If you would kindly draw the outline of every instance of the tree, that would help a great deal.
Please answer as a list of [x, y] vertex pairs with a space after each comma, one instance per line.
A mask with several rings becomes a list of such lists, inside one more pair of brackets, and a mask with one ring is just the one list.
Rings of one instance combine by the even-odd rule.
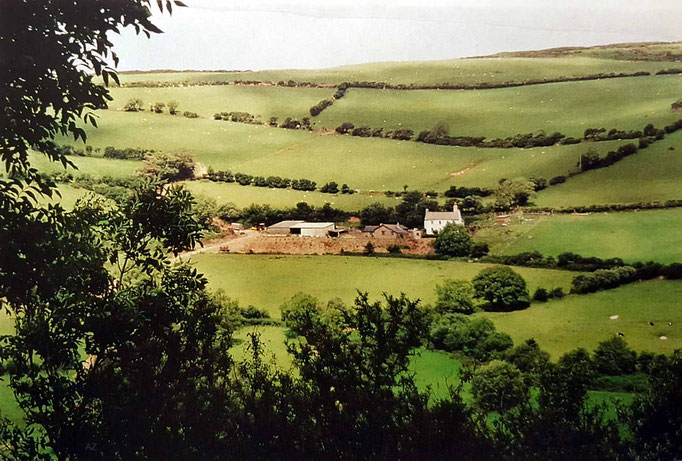
[[505, 355], [505, 360], [517, 367], [522, 373], [529, 373], [538, 372], [548, 363], [550, 358], [548, 353], [540, 349], [538, 343], [533, 339], [528, 339], [524, 343], [509, 350]]
[[635, 372], [636, 366], [637, 356], [636, 352], [629, 348], [625, 340], [619, 336], [615, 336], [608, 340], [600, 342], [593, 355], [593, 361], [595, 368], [599, 373], [609, 375], [615, 375], [630, 374]]
[[377, 225], [381, 223], [388, 223], [395, 222], [395, 211], [392, 207], [388, 207], [380, 203], [376, 202], [367, 206], [360, 211], [360, 217], [364, 225]]
[[493, 194], [495, 198], [495, 207], [498, 209], [505, 210], [515, 206], [522, 206], [526, 204], [534, 192], [535, 185], [528, 179], [518, 178], [520, 179], [501, 179]]
[[173, 101], [168, 102], [167, 106], [170, 115], [175, 115], [179, 112], [177, 110], [179, 106], [179, 104], [177, 101], [173, 100]]
[[299, 292], [292, 297], [291, 299], [280, 306], [281, 318], [284, 323], [294, 332], [300, 335], [304, 335], [306, 331], [310, 328], [312, 323], [319, 321], [322, 311], [318, 299], [310, 295]]
[[168, 153], [158, 152], [146, 154], [142, 174], [147, 177], [156, 177], [162, 180], [171, 182], [184, 180], [193, 178], [195, 165], [193, 160], [187, 153], [181, 152]]
[[339, 191], [338, 185], [337, 183], [332, 181], [327, 183], [320, 188], [320, 192], [326, 193], [337, 194]]
[[474, 312], [474, 292], [472, 284], [467, 281], [446, 279], [442, 284], [436, 285], [437, 302], [435, 306], [437, 311], [443, 313], [455, 313], [470, 314]]
[[474, 376], [471, 383], [471, 390], [476, 406], [485, 412], [494, 412], [503, 413], [527, 402], [530, 394], [530, 386], [517, 367], [504, 362], [479, 370]]
[[628, 451], [628, 457], [642, 459], [679, 459], [682, 455], [682, 439], [679, 432], [682, 427], [682, 355], [681, 351], [675, 351], [670, 358], [660, 358], [653, 363], [649, 376], [651, 387], [649, 391], [635, 397], [633, 404], [625, 411], [625, 418], [633, 438]]
[[450, 223], [446, 225], [444, 229], [439, 232], [434, 242], [434, 250], [439, 254], [449, 256], [466, 256], [470, 253], [473, 241], [464, 227]]
[[135, 99], [130, 99], [124, 106], [124, 110], [128, 112], [134, 112], [143, 111], [144, 109], [144, 103], [141, 99], [137, 98]]
[[525, 280], [517, 273], [507, 266], [497, 266], [484, 269], [476, 275], [472, 281], [475, 292], [475, 296], [488, 302], [490, 308], [496, 310], [509, 310], [523, 308], [527, 307], [530, 303], [529, 296]]

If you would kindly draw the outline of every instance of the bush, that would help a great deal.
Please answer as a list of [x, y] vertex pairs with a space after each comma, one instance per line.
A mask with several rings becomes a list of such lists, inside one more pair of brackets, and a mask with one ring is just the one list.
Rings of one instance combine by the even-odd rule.
[[355, 127], [353, 123], [347, 122], [343, 122], [340, 126], [336, 127], [335, 131], [340, 134], [347, 134], [352, 131]]
[[369, 255], [374, 254], [375, 250], [374, 245], [370, 242], [369, 242], [365, 245], [364, 250], [364, 254]]
[[154, 153], [149, 153], [145, 156], [144, 165], [142, 172], [143, 176], [152, 176], [157, 177], [165, 181], [179, 181], [193, 178], [195, 165], [193, 160], [187, 153], [168, 153], [156, 152]]
[[320, 192], [326, 193], [337, 194], [339, 191], [338, 185], [337, 183], [332, 181], [327, 183], [323, 186], [320, 188]]
[[633, 267], [627, 266], [617, 267], [611, 269], [600, 269], [590, 274], [581, 274], [574, 277], [572, 283], [571, 293], [581, 294], [590, 293], [606, 289], [614, 288], [620, 285], [633, 281], [636, 271]]
[[198, 114], [193, 112], [188, 111], [184, 111], [186, 112], [183, 112], [183, 116], [187, 118], [198, 118], [199, 116]]
[[564, 183], [565, 183], [567, 179], [566, 176], [560, 175], [555, 177], [554, 177], [549, 180], [549, 184], [550, 186], [559, 184]]
[[280, 306], [281, 319], [285, 324], [289, 328], [298, 335], [304, 335], [310, 325], [319, 320], [322, 312], [319, 302], [314, 296], [299, 292], [286, 302]]
[[472, 244], [469, 256], [472, 258], [477, 259], [488, 255], [489, 251], [489, 247], [487, 243], [474, 243]]
[[131, 112], [135, 112], [142, 111], [144, 110], [143, 106], [144, 104], [142, 100], [138, 98], [134, 99], [130, 99], [124, 106], [124, 111]]
[[637, 356], [636, 352], [629, 348], [623, 338], [616, 336], [611, 339], [601, 342], [593, 354], [593, 361], [596, 371], [601, 374], [610, 375], [621, 375], [634, 373], [636, 370]]
[[153, 112], [158, 113], [158, 114], [163, 113], [163, 111], [166, 106], [166, 104], [162, 102], [155, 102], [152, 107]]
[[534, 339], [528, 339], [525, 343], [508, 350], [505, 355], [505, 360], [514, 365], [520, 370], [525, 373], [529, 373], [536, 372], [549, 362], [549, 354], [539, 348], [539, 346]]
[[508, 363], [500, 363], [493, 366], [477, 371], [472, 380], [471, 391], [476, 407], [486, 412], [494, 412], [503, 413], [526, 403], [530, 395], [530, 385], [517, 367]]
[[517, 273], [508, 267], [504, 266], [497, 266], [484, 269], [476, 275], [472, 281], [474, 288], [476, 297], [487, 301], [489, 308], [496, 310], [501, 310], [506, 311], [528, 307], [530, 302], [525, 280]]
[[474, 293], [473, 286], [467, 281], [447, 279], [441, 284], [436, 285], [436, 289], [437, 299], [435, 307], [438, 312], [445, 313], [472, 314], [474, 311]]
[[144, 159], [145, 155], [148, 153], [153, 153], [153, 150], [147, 150], [139, 148], [132, 148], [118, 149], [112, 146], [108, 146], [104, 148], [103, 156], [104, 158], [123, 159], [140, 160]]
[[400, 254], [402, 253], [401, 248], [399, 245], [396, 244], [392, 244], [387, 247], [387, 251], [391, 254]]
[[540, 302], [547, 302], [549, 298], [549, 295], [546, 289], [540, 287], [538, 288], [537, 288], [533, 295], [533, 300]]
[[437, 254], [456, 257], [457, 256], [467, 256], [471, 252], [472, 244], [472, 240], [467, 231], [463, 226], [453, 224], [449, 224], [440, 232], [439, 232], [434, 242], [434, 248]]
[[493, 323], [489, 319], [483, 318], [471, 320], [463, 314], [450, 314], [436, 315], [429, 329], [429, 339], [435, 348], [453, 352], [459, 352], [479, 362], [486, 362], [493, 359], [502, 357], [503, 353], [513, 345], [511, 338], [505, 333], [497, 332]]
[[179, 103], [176, 101], [170, 101], [167, 106], [170, 115], [175, 115], [178, 113], [177, 110], [179, 106]]

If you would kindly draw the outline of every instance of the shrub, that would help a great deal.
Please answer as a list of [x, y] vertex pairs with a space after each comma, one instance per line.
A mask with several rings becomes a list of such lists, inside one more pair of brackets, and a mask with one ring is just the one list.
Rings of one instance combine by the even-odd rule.
[[399, 245], [395, 244], [392, 244], [387, 247], [387, 251], [392, 254], [400, 254], [402, 253], [401, 248]]
[[471, 252], [472, 244], [472, 240], [467, 231], [463, 226], [456, 225], [451, 223], [445, 226], [443, 230], [439, 232], [434, 242], [434, 248], [437, 254], [448, 256], [466, 256]]
[[348, 122], [344, 122], [334, 130], [340, 134], [347, 134], [352, 131], [355, 127], [353, 123]]
[[636, 274], [636, 271], [633, 267], [627, 266], [617, 267], [611, 269], [600, 269], [590, 274], [581, 274], [574, 277], [572, 283], [571, 293], [582, 294], [595, 292], [601, 290], [613, 288], [631, 282]]
[[544, 302], [548, 301], [549, 297], [549, 295], [546, 289], [541, 287], [540, 287], [538, 288], [537, 288], [533, 295], [533, 300], [540, 302]]
[[550, 186], [560, 184], [566, 182], [566, 176], [560, 175], [555, 177], [554, 177], [549, 180], [549, 184]]
[[158, 114], [163, 113], [163, 111], [166, 106], [166, 104], [162, 102], [155, 102], [152, 107], [153, 112], [158, 113]]
[[636, 371], [637, 356], [636, 352], [629, 348], [623, 338], [616, 336], [611, 339], [601, 342], [593, 354], [593, 361], [596, 371], [602, 374], [611, 375], [617, 375], [630, 374]]
[[373, 242], [369, 242], [365, 245], [364, 250], [364, 254], [369, 255], [374, 254], [375, 249], [373, 244], [371, 243]]
[[513, 345], [511, 338], [505, 333], [497, 332], [493, 323], [489, 319], [481, 318], [470, 320], [466, 315], [450, 313], [436, 316], [430, 326], [429, 331], [429, 339], [435, 348], [453, 352], [459, 352], [477, 361], [484, 362], [501, 357], [503, 353]]
[[299, 292], [286, 302], [280, 306], [281, 319], [287, 327], [299, 335], [304, 335], [309, 326], [319, 320], [322, 311], [318, 300], [313, 296]]
[[179, 106], [179, 103], [176, 101], [169, 101], [167, 106], [170, 115], [175, 115], [177, 114], [177, 110]]
[[168, 153], [157, 152], [153, 153], [149, 153], [145, 156], [144, 165], [142, 172], [143, 176], [154, 176], [166, 181], [179, 181], [193, 178], [195, 165], [194, 161], [188, 154], [179, 152], [173, 153]]
[[474, 288], [476, 297], [487, 301], [489, 308], [496, 310], [505, 310], [503, 311], [528, 307], [530, 302], [525, 280], [517, 273], [510, 268], [505, 266], [497, 266], [484, 269], [476, 275], [472, 281]]
[[480, 258], [486, 256], [489, 252], [489, 247], [487, 243], [474, 243], [472, 244], [469, 256], [475, 259]]
[[184, 111], [186, 112], [183, 112], [183, 116], [187, 118], [198, 118], [199, 116], [198, 114], [193, 112], [188, 111]]
[[505, 355], [505, 360], [514, 365], [522, 372], [527, 373], [537, 372], [544, 364], [548, 363], [550, 358], [548, 353], [540, 349], [538, 343], [533, 339], [528, 339], [525, 343], [508, 350]]
[[143, 105], [144, 104], [142, 100], [138, 98], [134, 99], [130, 99], [124, 106], [124, 111], [131, 112], [135, 112], [142, 111], [144, 110]]
[[517, 367], [509, 363], [500, 363], [493, 366], [477, 371], [472, 380], [471, 391], [476, 407], [486, 412], [494, 412], [503, 413], [526, 403], [530, 395], [530, 385]]
[[470, 282], [461, 280], [455, 280], [447, 279], [441, 284], [436, 285], [436, 289], [437, 299], [435, 307], [438, 312], [443, 313], [448, 313], [471, 314], [474, 312], [474, 292], [473, 287]]
[[339, 191], [338, 185], [337, 183], [332, 181], [327, 183], [323, 186], [320, 188], [320, 192], [326, 193], [337, 194]]

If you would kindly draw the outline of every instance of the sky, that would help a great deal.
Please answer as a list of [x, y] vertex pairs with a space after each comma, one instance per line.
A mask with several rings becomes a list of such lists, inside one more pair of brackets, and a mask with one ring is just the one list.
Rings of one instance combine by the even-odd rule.
[[120, 59], [119, 70], [182, 69], [224, 69], [247, 70], [302, 68], [320, 68], [367, 62], [433, 60], [490, 54], [502, 51], [530, 50], [563, 46], [580, 46], [639, 41], [682, 41], [682, 0], [363, 0], [183, 0], [189, 8], [174, 8], [173, 15], [154, 13], [154, 23], [165, 32], [148, 40], [130, 30], [111, 36]]

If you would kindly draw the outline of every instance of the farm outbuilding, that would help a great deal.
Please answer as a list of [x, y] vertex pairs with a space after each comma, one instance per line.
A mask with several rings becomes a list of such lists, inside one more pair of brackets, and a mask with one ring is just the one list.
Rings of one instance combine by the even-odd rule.
[[285, 220], [272, 225], [267, 228], [266, 233], [273, 235], [288, 235], [292, 233], [291, 230], [292, 226], [299, 224], [304, 223], [304, 221], [289, 220]]
[[329, 233], [335, 229], [335, 224], [330, 222], [313, 223], [309, 222], [301, 222], [290, 226], [290, 233], [296, 235], [311, 237], [326, 237]]

